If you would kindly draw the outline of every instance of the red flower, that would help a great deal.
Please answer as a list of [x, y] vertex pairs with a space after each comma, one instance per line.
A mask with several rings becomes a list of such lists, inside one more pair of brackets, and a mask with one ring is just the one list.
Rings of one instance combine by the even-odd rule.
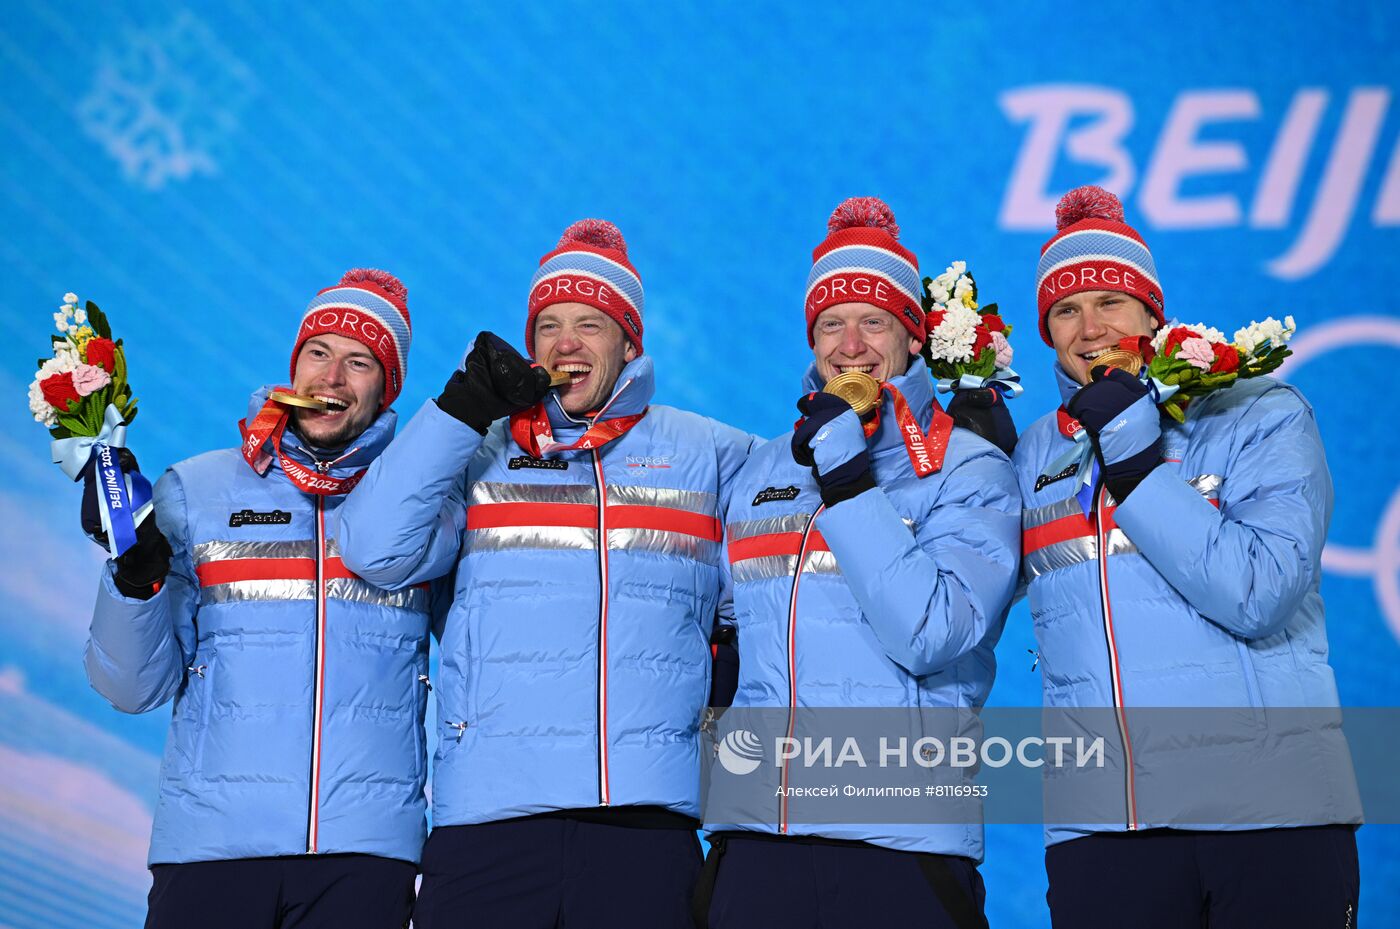
[[1182, 342], [1191, 338], [1202, 338], [1200, 334], [1186, 327], [1177, 327], [1171, 331], [1166, 340], [1163, 347], [1163, 354], [1168, 356], [1173, 355]]
[[101, 338], [93, 338], [86, 343], [86, 360], [88, 364], [101, 367], [110, 374], [115, 372], [115, 345], [112, 340]]
[[925, 325], [925, 331], [930, 334], [943, 322], [945, 315], [945, 311], [939, 310], [931, 310], [927, 315]]
[[992, 343], [991, 334], [985, 326], [979, 325], [974, 329], [975, 339], [972, 351], [973, 360], [976, 360], [982, 351]]
[[1215, 356], [1215, 360], [1210, 369], [1210, 373], [1225, 373], [1237, 371], [1240, 359], [1237, 351], [1232, 345], [1217, 343], [1212, 345]]
[[1150, 363], [1155, 356], [1155, 351], [1152, 346], [1152, 338], [1148, 336], [1141, 336], [1137, 337], [1119, 339], [1119, 349], [1135, 353], [1141, 356], [1145, 364]]
[[982, 325], [990, 332], [1002, 332], [1006, 330], [1006, 325], [1003, 319], [997, 314], [986, 314], [981, 316]]
[[80, 396], [75, 388], [71, 371], [49, 376], [40, 383], [40, 387], [46, 401], [57, 410], [65, 413], [71, 411], [70, 403], [75, 403], [80, 400]]

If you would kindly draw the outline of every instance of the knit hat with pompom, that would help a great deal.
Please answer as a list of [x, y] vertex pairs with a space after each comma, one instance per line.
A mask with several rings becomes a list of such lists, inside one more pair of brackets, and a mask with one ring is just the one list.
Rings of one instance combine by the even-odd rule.
[[1040, 333], [1045, 342], [1051, 344], [1047, 321], [1048, 310], [1058, 301], [1073, 294], [1088, 291], [1113, 291], [1125, 293], [1141, 301], [1160, 325], [1165, 323], [1163, 295], [1151, 253], [1139, 233], [1125, 222], [1122, 204], [1115, 195], [1097, 186], [1083, 186], [1066, 193], [1056, 208], [1057, 232], [1042, 248], [1037, 274], [1037, 297]]
[[544, 307], [559, 303], [582, 303], [598, 309], [616, 322], [638, 354], [642, 354], [644, 294], [640, 277], [628, 259], [626, 242], [616, 226], [604, 220], [585, 219], [574, 223], [566, 229], [554, 250], [543, 256], [531, 283], [525, 337], [528, 354], [535, 355], [533, 342], [536, 316]]
[[334, 334], [355, 340], [366, 346], [381, 364], [384, 380], [384, 393], [380, 409], [387, 409], [400, 394], [405, 376], [411, 337], [411, 325], [407, 302], [407, 289], [395, 276], [383, 270], [356, 268], [346, 272], [337, 284], [319, 291], [305, 312], [292, 354], [291, 371], [294, 380], [298, 356], [305, 341], [318, 334]]
[[891, 313], [919, 340], [925, 339], [924, 316], [919, 295], [921, 286], [916, 256], [897, 242], [900, 230], [891, 209], [880, 199], [873, 197], [854, 197], [846, 200], [835, 209], [828, 222], [828, 237], [813, 251], [813, 265], [807, 282], [805, 306], [806, 324], [809, 344], [814, 344], [813, 327], [817, 317], [826, 307], [846, 303], [872, 304]]

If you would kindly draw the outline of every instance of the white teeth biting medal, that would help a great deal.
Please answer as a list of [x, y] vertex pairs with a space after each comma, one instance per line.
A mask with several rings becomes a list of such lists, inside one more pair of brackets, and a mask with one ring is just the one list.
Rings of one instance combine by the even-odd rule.
[[269, 396], [270, 400], [285, 406], [293, 406], [322, 411], [330, 409], [330, 404], [322, 399], [286, 391], [272, 391]]

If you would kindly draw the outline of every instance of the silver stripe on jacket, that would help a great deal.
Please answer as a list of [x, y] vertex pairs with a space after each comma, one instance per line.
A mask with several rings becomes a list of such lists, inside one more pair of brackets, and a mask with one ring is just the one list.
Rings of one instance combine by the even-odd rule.
[[[1097, 545], [1095, 535], [1091, 533], [1042, 547], [1023, 556], [1022, 568], [1024, 576], [1028, 581], [1050, 572], [1097, 559]], [[1071, 516], [1083, 516], [1079, 502], [1074, 496], [1053, 503], [1023, 510], [1023, 532]], [[1219, 489], [1224, 480], [1219, 475], [1205, 474], [1190, 479], [1186, 482], [1206, 499], [1212, 501], [1218, 500]], [[1107, 555], [1136, 554], [1139, 550], [1119, 527], [1109, 531], [1106, 541]], [[1107, 506], [1116, 506], [1116, 502], [1109, 493], [1106, 497]]]

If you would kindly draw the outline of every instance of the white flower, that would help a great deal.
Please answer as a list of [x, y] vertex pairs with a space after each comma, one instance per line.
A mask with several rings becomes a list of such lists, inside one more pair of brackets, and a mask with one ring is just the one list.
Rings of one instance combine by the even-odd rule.
[[1282, 346], [1290, 339], [1296, 330], [1292, 316], [1287, 316], [1281, 325], [1277, 320], [1271, 317], [1259, 322], [1251, 322], [1249, 326], [1242, 328], [1235, 333], [1234, 342], [1237, 349], [1243, 352], [1249, 357], [1255, 357], [1259, 352]]
[[79, 299], [77, 295], [71, 292], [67, 292], [63, 298], [65, 303], [68, 304], [75, 305], [79, 303]]
[[972, 292], [972, 282], [965, 275], [958, 278], [954, 288], [953, 295], [956, 299], [960, 300]]
[[931, 359], [952, 362], [972, 361], [972, 349], [975, 342], [975, 328], [981, 322], [979, 314], [954, 301], [946, 310], [943, 320], [929, 336], [929, 351]]
[[58, 314], [56, 314], [56, 327], [58, 332], [66, 334], [71, 327], [69, 321], [65, 318]]
[[57, 348], [53, 358], [46, 360], [40, 367], [35, 379], [41, 381], [54, 374], [74, 371], [81, 362], [76, 351], [67, 343]]
[[47, 428], [54, 428], [58, 423], [56, 410], [45, 399], [39, 384], [40, 378], [36, 378], [29, 386], [28, 395], [29, 408], [36, 422], [43, 424]]
[[79, 309], [74, 314], [74, 323], [81, 325], [87, 322], [87, 316], [84, 310]]
[[954, 261], [948, 270], [955, 278], [965, 275], [967, 266], [965, 261]]

